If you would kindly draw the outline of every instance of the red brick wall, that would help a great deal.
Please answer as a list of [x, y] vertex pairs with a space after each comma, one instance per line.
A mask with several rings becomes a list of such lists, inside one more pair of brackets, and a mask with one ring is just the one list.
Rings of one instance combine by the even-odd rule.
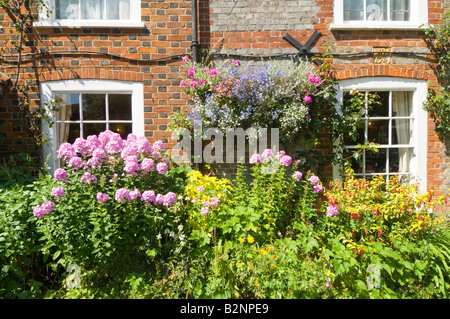
[[[30, 56], [24, 56], [21, 71], [21, 80], [32, 80], [36, 83], [31, 86], [32, 97], [30, 103], [32, 110], [40, 105], [39, 94], [39, 82], [67, 79], [98, 79], [144, 82], [144, 112], [146, 136], [152, 141], [158, 139], [169, 142], [170, 133], [165, 132], [171, 112], [187, 106], [186, 96], [178, 85], [185, 72], [180, 56], [189, 52], [192, 38], [191, 5], [190, 1], [182, 0], [161, 1], [153, 0], [142, 0], [142, 20], [145, 24], [145, 28], [64, 28], [32, 27], [24, 53], [50, 52], [50, 54]], [[27, 133], [23, 125], [18, 133], [9, 125], [2, 127], [0, 132], [7, 135], [8, 150], [1, 155], [15, 152], [11, 139], [14, 135]], [[0, 71], [11, 77], [16, 71], [16, 66], [11, 62], [16, 58], [12, 57], [1, 61]], [[9, 25], [6, 14], [0, 10], [0, 22], [6, 28], [0, 35], [0, 44], [9, 38]], [[3, 101], [0, 107], [0, 118], [9, 121], [13, 118], [11, 112], [6, 112]], [[57, 53], [57, 51], [81, 51], [78, 53]], [[4, 54], [12, 53], [9, 49]], [[173, 59], [166, 58], [175, 55]]]
[[[178, 85], [186, 70], [179, 58], [164, 60], [167, 56], [187, 54], [190, 50], [192, 33], [191, 0], [142, 0], [142, 19], [146, 28], [32, 28], [26, 52], [38, 53], [43, 49], [51, 52], [64, 50], [95, 51], [101, 54], [84, 53], [76, 54], [50, 54], [25, 57], [22, 67], [24, 79], [46, 81], [65, 79], [99, 79], [140, 81], [144, 83], [144, 111], [146, 136], [152, 141], [158, 138], [170, 143], [170, 133], [165, 132], [169, 114], [188, 105], [187, 96]], [[316, 0], [315, 17], [311, 19], [310, 24], [297, 27], [273, 28], [268, 30], [255, 27], [247, 30], [236, 28], [228, 30], [217, 28], [218, 0], [198, 0], [199, 40], [203, 48], [209, 48], [224, 52], [251, 55], [291, 54], [298, 51], [282, 38], [287, 32], [301, 43], [305, 43], [316, 29], [322, 34], [313, 44], [313, 52], [324, 52], [323, 43], [334, 53], [371, 52], [373, 47], [384, 46], [391, 48], [392, 52], [413, 51], [422, 54], [428, 52], [421, 31], [365, 30], [330, 30], [330, 25], [333, 21], [333, 0]], [[371, 76], [392, 76], [428, 80], [431, 86], [436, 84], [436, 78], [426, 60], [393, 55], [390, 63], [374, 64], [373, 56], [369, 55], [350, 62], [338, 57], [332, 61], [338, 79], [344, 79]], [[429, 118], [428, 147], [428, 184], [443, 189], [445, 177], [443, 173], [449, 161], [445, 153], [445, 146], [433, 131], [433, 121]], [[449, 4], [448, 0], [428, 0], [429, 24], [440, 22]], [[0, 133], [6, 134], [9, 142], [14, 135], [25, 134], [25, 127], [14, 124], [0, 125]], [[1, 60], [0, 72], [13, 76], [15, 69], [9, 58], [2, 57], [7, 61]], [[0, 24], [6, 28], [0, 35], [0, 43], [9, 37], [7, 15], [0, 10]], [[0, 119], [12, 123], [16, 120], [0, 100]], [[30, 107], [35, 108], [40, 105], [37, 82], [31, 89], [32, 97]], [[16, 148], [12, 147], [7, 150], [14, 153]], [[116, 59], [109, 54], [122, 57]]]

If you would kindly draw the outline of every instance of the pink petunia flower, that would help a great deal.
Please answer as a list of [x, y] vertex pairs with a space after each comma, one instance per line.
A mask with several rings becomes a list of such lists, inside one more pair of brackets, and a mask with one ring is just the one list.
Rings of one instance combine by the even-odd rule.
[[306, 95], [303, 99], [303, 101], [307, 104], [311, 103], [312, 99], [311, 97], [307, 95], [307, 97]]

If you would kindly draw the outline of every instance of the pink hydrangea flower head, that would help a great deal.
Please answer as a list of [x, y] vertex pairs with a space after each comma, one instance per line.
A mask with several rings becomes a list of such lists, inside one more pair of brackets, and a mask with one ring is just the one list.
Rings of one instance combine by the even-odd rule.
[[180, 81], [180, 86], [187, 86], [187, 83], [183, 80]]
[[125, 162], [124, 171], [134, 176], [138, 176], [137, 175], [136, 171], [138, 171], [142, 168], [141, 167], [138, 161], [138, 157], [136, 155], [133, 155], [126, 157]]
[[317, 194], [323, 191], [323, 187], [319, 184], [316, 185], [315, 184], [313, 188], [314, 190]]
[[124, 203], [127, 201], [125, 200], [130, 198], [129, 190], [128, 190], [124, 188], [121, 188], [117, 190], [115, 194], [115, 198], [116, 200], [121, 202]]
[[56, 181], [66, 181], [67, 179], [67, 174], [66, 170], [65, 170], [61, 168], [57, 168], [54, 173], [54, 177]]
[[78, 137], [73, 144], [75, 151], [83, 156], [89, 155], [91, 151], [87, 142], [84, 138]]
[[139, 190], [138, 189], [134, 189], [134, 190], [129, 192], [129, 199], [133, 201], [134, 200], [135, 200], [139, 197], [141, 197], [141, 194]]
[[281, 157], [280, 162], [281, 165], [288, 166], [291, 164], [292, 160], [291, 156], [285, 155]]
[[164, 162], [161, 162], [157, 164], [156, 169], [158, 173], [162, 175], [166, 174], [166, 173], [168, 169], [168, 165]]
[[274, 156], [278, 159], [280, 159], [285, 155], [285, 151], [281, 150]]
[[145, 174], [155, 169], [154, 164], [154, 160], [150, 158], [144, 158], [141, 164], [141, 167], [144, 173]]
[[251, 164], [260, 163], [261, 163], [261, 158], [260, 154], [256, 153], [254, 154], [250, 157], [249, 163]]
[[50, 213], [55, 205], [55, 203], [51, 201], [47, 201], [40, 205], [35, 206], [34, 210], [33, 211], [33, 215], [40, 218], [41, 217], [45, 214], [46, 214]]
[[302, 178], [302, 173], [298, 171], [295, 171], [292, 176], [294, 180], [300, 181]]
[[327, 215], [328, 217], [332, 217], [337, 215], [339, 210], [337, 206], [330, 204], [327, 208]]
[[156, 151], [165, 152], [167, 150], [164, 144], [161, 140], [158, 140], [153, 143], [153, 147]]
[[81, 168], [84, 164], [81, 158], [77, 156], [73, 156], [75, 157], [70, 158], [68, 163], [67, 164], [68, 167], [72, 167], [76, 169], [77, 169]]
[[81, 176], [80, 182], [89, 183], [97, 183], [97, 178], [93, 174], [89, 172], [85, 172], [82, 177]]
[[263, 159], [268, 159], [272, 157], [273, 153], [274, 152], [270, 149], [266, 149], [262, 152], [261, 157]]
[[313, 175], [307, 180], [309, 181], [314, 185], [315, 185], [319, 182], [319, 178], [317, 176]]
[[141, 201], [145, 201], [147, 203], [155, 203], [156, 195], [154, 191], [152, 190], [146, 190], [148, 191], [144, 191], [141, 196]]
[[170, 206], [174, 203], [175, 203], [177, 199], [176, 194], [172, 192], [168, 192], [165, 196], [164, 194], [163, 203], [163, 205], [166, 206]]
[[205, 206], [204, 205], [201, 209], [201, 214], [205, 216], [206, 215], [210, 214], [210, 210], [209, 207]]
[[109, 200], [109, 198], [108, 194], [100, 192], [99, 191], [96, 195], [96, 199], [101, 202], [107, 202], [105, 201]]
[[164, 202], [164, 196], [160, 194], [157, 194], [155, 198], [155, 204], [163, 204]]
[[139, 154], [150, 155], [153, 151], [154, 149], [146, 137], [142, 136], [141, 136], [137, 138], [135, 142], [135, 147], [137, 151]]
[[51, 195], [56, 197], [57, 200], [60, 200], [62, 196], [63, 198], [65, 195], [65, 190], [63, 186], [57, 186], [52, 189]]
[[213, 208], [217, 208], [220, 201], [221, 200], [217, 197], [215, 196], [211, 198], [210, 204]]
[[76, 156], [76, 151], [72, 144], [65, 142], [61, 144], [58, 150], [57, 156], [58, 158], [62, 158], [65, 160], [71, 159], [72, 157]]
[[86, 139], [87, 144], [90, 151], [92, 153], [93, 151], [102, 147], [102, 144], [96, 135], [89, 135]]

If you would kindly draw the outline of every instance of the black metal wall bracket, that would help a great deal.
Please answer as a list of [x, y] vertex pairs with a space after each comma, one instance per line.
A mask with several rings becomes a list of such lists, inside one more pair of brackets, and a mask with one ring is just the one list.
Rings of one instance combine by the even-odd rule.
[[[301, 55], [305, 55], [309, 57], [311, 57], [315, 55], [315, 54], [310, 51], [310, 48], [312, 44], [317, 38], [320, 34], [316, 29], [309, 39], [306, 41], [304, 45], [303, 45], [290, 35], [287, 32], [286, 35], [282, 38], [296, 48], [299, 52], [298, 54]], [[317, 64], [321, 64], [321, 60], [313, 60], [313, 62]]]

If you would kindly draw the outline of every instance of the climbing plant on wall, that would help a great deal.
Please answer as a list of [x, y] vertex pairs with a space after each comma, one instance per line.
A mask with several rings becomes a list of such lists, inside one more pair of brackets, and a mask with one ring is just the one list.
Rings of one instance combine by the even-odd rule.
[[436, 128], [436, 132], [441, 136], [450, 136], [450, 65], [450, 11], [447, 11], [445, 17], [441, 25], [424, 28], [427, 43], [431, 51], [435, 54], [437, 63], [433, 65], [436, 74], [438, 78], [439, 86], [435, 88], [429, 88], [426, 102], [424, 106], [434, 120]]

